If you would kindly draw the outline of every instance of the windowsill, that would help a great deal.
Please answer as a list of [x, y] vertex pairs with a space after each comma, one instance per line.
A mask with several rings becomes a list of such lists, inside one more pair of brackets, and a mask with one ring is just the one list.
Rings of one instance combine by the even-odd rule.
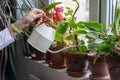
[[79, 78], [75, 78], [70, 76], [66, 73], [66, 68], [64, 69], [54, 69], [50, 67], [49, 66], [46, 62], [45, 64], [45, 61], [36, 61], [29, 58], [25, 58], [23, 55], [20, 55], [16, 56], [15, 64], [16, 66], [16, 71], [19, 79], [17, 80], [29, 80], [29, 77], [31, 74], [35, 76], [41, 80], [89, 80], [89, 76], [90, 72], [84, 77]]
[[[27, 59], [26, 57], [26, 59], [34, 62], [43, 67], [44, 67], [46, 72], [44, 72], [48, 74], [44, 74], [45, 76], [49, 78], [48, 76], [50, 76], [50, 75], [55, 77], [59, 77], [57, 76], [61, 77], [59, 76], [64, 77], [62, 76], [63, 74], [65, 78], [68, 78], [70, 80], [89, 80], [90, 71], [87, 73], [85, 77], [77, 78], [69, 76], [66, 72], [66, 69], [68, 68], [60, 69], [56, 69], [49, 67], [50, 66], [46, 63], [45, 63], [44, 59], [43, 61], [38, 61], [30, 59]], [[68, 80], [66, 79], [64, 79], [64, 80]], [[57, 75], [58, 74], [59, 74], [61, 75]], [[60, 78], [56, 79], [57, 80]], [[52, 80], [54, 80], [53, 78]], [[52, 73], [51, 74], [51, 72], [52, 72]], [[53, 73], [55, 74], [52, 74]], [[62, 79], [62, 80], [63, 80], [63, 79]]]

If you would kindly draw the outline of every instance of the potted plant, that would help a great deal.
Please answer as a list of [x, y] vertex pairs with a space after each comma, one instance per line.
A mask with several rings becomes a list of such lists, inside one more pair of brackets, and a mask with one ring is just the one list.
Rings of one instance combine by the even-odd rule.
[[119, 57], [119, 51], [120, 37], [119, 39], [120, 34], [119, 30], [120, 24], [120, 8], [118, 0], [116, 2], [116, 4], [114, 18], [114, 22], [110, 25], [110, 29], [109, 33], [108, 31], [104, 29], [100, 29], [103, 31], [101, 32], [99, 32], [99, 37], [95, 38], [92, 37], [93, 43], [91, 43], [90, 47], [91, 45], [91, 49], [92, 48], [94, 44], [94, 48], [96, 51], [96, 56], [94, 60], [94, 62], [95, 64], [97, 60], [100, 56], [101, 55], [105, 55], [108, 66], [109, 71], [111, 79], [112, 80], [118, 80], [120, 78], [118, 74], [120, 73], [119, 66], [119, 60], [120, 62]]
[[[88, 28], [88, 32], [86, 36], [87, 36], [88, 40], [87, 43], [88, 41], [88, 46], [90, 53], [87, 54], [87, 58], [90, 64], [89, 67], [91, 72], [90, 79], [91, 80], [95, 79], [96, 80], [102, 80], [106, 79], [109, 80], [110, 78], [109, 79], [109, 74], [106, 62], [105, 61], [105, 56], [101, 53], [103, 52], [99, 52], [98, 49], [102, 43], [103, 40], [102, 39], [106, 36], [104, 30], [105, 32], [105, 26], [104, 28], [103, 24], [97, 22], [93, 22], [89, 21], [90, 22], [82, 22], [84, 26], [86, 26]], [[99, 54], [102, 54], [100, 55], [98, 56], [100, 57], [95, 57]]]
[[[52, 53], [48, 51], [46, 54], [46, 57], [48, 57], [50, 61], [49, 64], [50, 67], [57, 69], [61, 69], [66, 67], [65, 63], [64, 52], [62, 51], [55, 54], [52, 54]], [[50, 47], [49, 49], [53, 51], [55, 51], [59, 50], [65, 46], [63, 38], [64, 33], [63, 35], [62, 33], [62, 35], [58, 33], [56, 29], [55, 30], [56, 30], [54, 42]], [[64, 19], [63, 14], [62, 16], [63, 11], [63, 7], [57, 7], [56, 5], [52, 6], [54, 7], [53, 10], [53, 12], [51, 13], [53, 21], [54, 21], [55, 25], [54, 29], [55, 28], [56, 28], [56, 24], [57, 26], [59, 21], [63, 21]], [[65, 26], [68, 24], [63, 25]], [[54, 4], [53, 2], [52, 4]]]
[[[56, 31], [60, 34], [65, 34], [64, 40], [66, 44], [65, 47], [67, 46], [68, 47], [72, 47], [70, 48], [67, 50], [66, 49], [65, 56], [66, 60], [67, 70], [66, 70], [68, 74], [69, 75], [73, 77], [82, 77], [86, 75], [88, 71], [88, 62], [86, 54], [88, 51], [86, 50], [88, 50], [84, 39], [87, 37], [85, 37], [87, 33], [87, 29], [88, 31], [87, 27], [86, 27], [82, 25], [83, 23], [79, 21], [76, 21], [76, 19], [75, 15], [77, 11], [79, 8], [79, 2], [76, 0], [71, 0], [77, 4], [77, 6], [75, 10], [74, 10], [71, 8], [70, 7], [66, 7], [65, 17], [65, 21], [61, 21], [57, 24]], [[81, 35], [83, 39], [80, 39], [79, 36]]]
[[112, 35], [115, 39], [112, 38], [112, 42], [114, 40], [113, 44], [114, 42], [112, 49], [111, 47], [110, 53], [107, 57], [106, 55], [106, 59], [108, 66], [108, 67], [110, 74], [111, 80], [118, 80], [120, 78], [118, 74], [120, 73], [120, 68], [119, 67], [120, 63], [119, 65], [120, 58], [119, 53], [120, 55], [120, 45], [119, 47], [120, 43], [120, 37], [119, 39], [120, 34], [120, 30], [119, 32], [120, 28], [120, 1], [118, 0], [116, 0], [116, 3], [114, 17], [114, 21], [112, 25], [111, 26], [112, 31], [110, 31], [114, 34]]

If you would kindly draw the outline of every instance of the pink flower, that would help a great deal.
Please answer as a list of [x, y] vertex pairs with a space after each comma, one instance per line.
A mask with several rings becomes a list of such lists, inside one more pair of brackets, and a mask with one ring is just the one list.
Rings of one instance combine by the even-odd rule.
[[63, 7], [54, 7], [54, 11], [57, 12], [61, 12], [62, 14], [64, 10]]

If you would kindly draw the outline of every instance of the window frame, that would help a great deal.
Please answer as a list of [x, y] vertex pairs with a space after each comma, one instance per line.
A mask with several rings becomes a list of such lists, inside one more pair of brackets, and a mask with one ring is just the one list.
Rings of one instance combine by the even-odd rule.
[[109, 27], [109, 23], [110, 25], [113, 21], [113, 16], [114, 18], [113, 14], [114, 16], [114, 10], [113, 1], [115, 0], [90, 0], [90, 6], [89, 10], [90, 8], [89, 12], [90, 10], [89, 15], [89, 20], [92, 21], [96, 21], [103, 24], [106, 28], [107, 30]]

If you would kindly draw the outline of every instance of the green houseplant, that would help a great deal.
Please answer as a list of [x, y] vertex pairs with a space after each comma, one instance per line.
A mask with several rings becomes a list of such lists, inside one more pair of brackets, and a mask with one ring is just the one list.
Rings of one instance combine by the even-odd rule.
[[[86, 59], [85, 61], [86, 55], [87, 52], [88, 54], [88, 51], [95, 51], [95, 56], [96, 56], [93, 62], [95, 63], [97, 58], [98, 58], [98, 55], [101, 54], [100, 49], [105, 49], [104, 47], [102, 48], [100, 48], [104, 38], [105, 38], [109, 35], [106, 35], [105, 29], [102, 24], [95, 22], [88, 22], [76, 21], [76, 19], [75, 15], [77, 11], [79, 8], [79, 4], [77, 0], [73, 0], [73, 2], [76, 2], [77, 6], [78, 7], [74, 10], [73, 10], [69, 7], [66, 8], [67, 11], [65, 13], [65, 19], [67, 20], [58, 23], [56, 30], [59, 34], [63, 34], [67, 33], [64, 39], [68, 44], [65, 45], [70, 46], [72, 46], [72, 48], [70, 48], [66, 51], [65, 56], [69, 56], [70, 57], [66, 57], [67, 68], [68, 68], [67, 70], [68, 74], [74, 77], [80, 77], [85, 75], [88, 69], [88, 67], [84, 67], [84, 69], [83, 71], [81, 67], [82, 67], [86, 65], [88, 65], [88, 61]], [[88, 45], [85, 44], [85, 40], [84, 40], [78, 37], [81, 36], [88, 39]], [[73, 64], [76, 64], [74, 65], [69, 66], [68, 63], [72, 64], [73, 61]], [[77, 63], [79, 63], [79, 68], [76, 67]], [[75, 67], [77, 69], [71, 69], [71, 67]], [[106, 74], [105, 72], [105, 75], [108, 75], [108, 70]], [[81, 56], [82, 58], [84, 54], [84, 58], [81, 59]], [[80, 61], [76, 61], [77, 58]], [[65, 27], [64, 24], [65, 24], [67, 23], [67, 24]], [[82, 60], [86, 62], [81, 62]], [[106, 70], [106, 66], [105, 64], [105, 68]], [[77, 57], [74, 56], [77, 55]], [[68, 61], [72, 61], [72, 62], [70, 62]], [[77, 72], [78, 74], [78, 75], [76, 74]], [[76, 63], [74, 63], [75, 61]], [[102, 51], [104, 50], [101, 50]], [[68, 59], [69, 58], [71, 59]]]
[[[102, 52], [99, 52], [100, 43], [101, 45], [103, 40], [102, 39], [106, 36], [105, 31], [105, 26], [104, 28], [103, 24], [96, 22], [83, 22], [83, 25], [87, 27], [89, 29], [87, 35], [86, 35], [88, 39], [88, 46], [90, 53], [87, 54], [87, 58], [90, 64], [91, 75], [89, 76], [90, 80], [95, 80], [93, 79], [98, 80], [103, 80], [105, 79], [110, 80], [109, 75], [109, 74], [105, 60], [105, 57], [104, 57]], [[99, 54], [102, 54], [100, 55], [99, 56], [98, 58], [98, 53]]]
[[72, 47], [68, 49], [65, 53], [66, 63], [67, 67], [67, 71], [68, 75], [72, 76], [73, 77], [82, 77], [86, 75], [88, 71], [88, 62], [86, 58], [86, 54], [83, 53], [86, 53], [88, 49], [87, 48], [86, 44], [85, 44], [84, 40], [80, 39], [78, 36], [78, 35], [82, 35], [84, 38], [87, 33], [87, 29], [88, 31], [87, 27], [83, 26], [83, 22], [77, 21], [76, 22], [76, 18], [75, 15], [79, 8], [79, 2], [76, 0], [71, 0], [77, 4], [77, 6], [75, 10], [71, 9], [73, 8], [67, 7], [66, 8], [66, 12], [64, 13], [65, 15], [65, 19], [64, 21], [60, 21], [57, 25], [56, 30], [57, 33], [62, 35], [65, 34], [64, 39], [63, 39], [65, 42], [65, 48], [66, 46], [68, 47]]
[[114, 17], [114, 21], [112, 25], [111, 24], [112, 31], [110, 31], [114, 34], [112, 36], [115, 38], [112, 38], [112, 41], [115, 41], [113, 43], [113, 47], [112, 47], [108, 56], [106, 56], [106, 60], [108, 65], [108, 67], [110, 74], [111, 80], [118, 80], [120, 78], [118, 74], [120, 73], [119, 65], [120, 65], [119, 63], [120, 59], [120, 54], [119, 56], [120, 50], [120, 45], [119, 47], [120, 43], [120, 37], [119, 39], [120, 33], [120, 4], [119, 0], [117, 0], [116, 3]]
[[[92, 37], [91, 41], [93, 41], [89, 46], [90, 48], [95, 49], [96, 53], [96, 56], [94, 60], [94, 63], [96, 63], [97, 59], [101, 56], [99, 55], [104, 55], [106, 56], [106, 60], [107, 62], [110, 75], [111, 79], [113, 80], [117, 80], [119, 79], [119, 75], [118, 74], [120, 73], [119, 70], [120, 72], [119, 67], [119, 60], [120, 62], [119, 57], [119, 52], [120, 54], [119, 50], [120, 38], [119, 39], [120, 33], [120, 27], [119, 29], [120, 25], [120, 10], [119, 1], [117, 0], [116, 3], [114, 17], [114, 21], [110, 26], [110, 31], [103, 29], [105, 28], [101, 29], [103, 31], [99, 33], [99, 36], [94, 38]], [[95, 33], [95, 30], [94, 31]]]
[[[46, 56], [50, 59], [48, 60], [52, 60], [49, 62], [49, 66], [56, 69], [61, 69], [66, 67], [65, 62], [64, 56], [64, 52], [63, 51], [59, 52], [56, 54], [51, 54], [53, 53], [48, 51], [46, 54]], [[65, 34], [60, 35], [62, 34], [60, 34], [56, 31], [54, 42], [50, 47], [49, 49], [53, 51], [55, 51], [59, 50], [64, 47], [64, 43], [63, 36]], [[49, 13], [52, 15], [51, 19], [52, 17], [54, 24], [55, 22], [54, 27], [55, 28], [57, 27], [55, 26], [59, 23], [57, 22], [64, 20], [64, 17], [62, 15], [62, 11], [63, 11], [62, 7], [57, 7], [56, 5], [52, 6], [55, 7], [51, 9], [53, 9], [53, 12]], [[56, 2], [56, 3], [60, 3], [61, 2]], [[48, 9], [49, 4], [47, 7]], [[55, 4], [55, 3], [51, 3], [54, 4]], [[48, 55], [50, 56], [47, 56]]]

